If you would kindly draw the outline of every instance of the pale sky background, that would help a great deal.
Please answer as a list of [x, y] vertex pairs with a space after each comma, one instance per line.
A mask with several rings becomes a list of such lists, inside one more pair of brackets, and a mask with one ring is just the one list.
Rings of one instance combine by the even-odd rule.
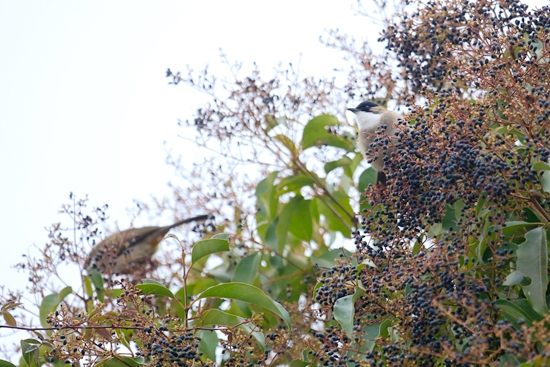
[[[184, 86], [171, 86], [165, 76], [166, 69], [185, 71], [188, 64], [197, 71], [208, 63], [213, 74], [223, 74], [228, 71], [220, 64], [219, 49], [223, 49], [231, 61], [243, 61], [248, 69], [255, 60], [263, 71], [270, 71], [281, 61], [298, 63], [301, 54], [301, 67], [308, 74], [318, 76], [331, 75], [333, 68], [345, 66], [342, 54], [321, 45], [317, 39], [332, 27], [360, 38], [377, 37], [379, 32], [364, 18], [353, 16], [354, 0], [206, 1], [76, 1], [0, 0], [0, 284], [23, 289], [27, 283], [24, 275], [10, 268], [34, 245], [42, 246], [47, 240], [46, 226], [63, 219], [57, 213], [61, 203], [68, 203], [71, 190], [79, 197], [89, 195], [92, 207], [108, 203], [110, 218], [123, 228], [131, 222], [126, 209], [133, 206], [133, 199], [146, 200], [152, 195], [161, 196], [170, 193], [165, 183], [175, 179], [172, 168], [165, 164], [166, 148], [185, 154], [190, 163], [197, 157], [194, 147], [178, 138], [177, 120], [191, 118], [194, 111], [205, 102], [204, 96]], [[549, 1], [536, 1], [537, 6], [546, 5]]]
[[[206, 101], [205, 96], [185, 86], [168, 85], [166, 69], [186, 71], [187, 64], [197, 71], [209, 63], [211, 73], [225, 75], [229, 70], [220, 63], [219, 48], [223, 49], [231, 60], [244, 62], [247, 69], [255, 60], [263, 71], [271, 72], [280, 61], [297, 63], [301, 59], [301, 67], [307, 74], [319, 76], [332, 74], [333, 68], [345, 65], [341, 54], [322, 45], [318, 38], [331, 28], [339, 28], [360, 38], [379, 33], [362, 17], [354, 17], [353, 0], [329, 1], [310, 0], [254, 1], [18, 1], [0, 0], [0, 284], [23, 289], [27, 282], [25, 276], [11, 267], [35, 246], [43, 246], [48, 240], [44, 228], [55, 222], [67, 220], [58, 214], [60, 204], [68, 203], [71, 190], [79, 197], [89, 195], [91, 207], [109, 203], [111, 226], [115, 221], [123, 229], [131, 223], [126, 209], [133, 206], [133, 199], [146, 200], [152, 195], [157, 197], [169, 194], [168, 181], [177, 181], [172, 168], [165, 164], [166, 148], [185, 155], [189, 162], [198, 161], [194, 146], [178, 138], [177, 120], [191, 118], [194, 111]], [[141, 218], [135, 225], [160, 224], [167, 223], [145, 223]]]

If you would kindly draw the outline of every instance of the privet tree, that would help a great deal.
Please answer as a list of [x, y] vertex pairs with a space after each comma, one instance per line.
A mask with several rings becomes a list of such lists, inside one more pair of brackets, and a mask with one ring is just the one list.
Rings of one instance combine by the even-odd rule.
[[[188, 172], [175, 156], [169, 161], [181, 173], [182, 183], [172, 183], [174, 197], [157, 200], [158, 207], [179, 218], [206, 210], [216, 215], [214, 222], [195, 228], [195, 238], [187, 233], [174, 236], [182, 246], [179, 254], [165, 253], [157, 257], [157, 265], [118, 277], [103, 277], [97, 273], [82, 276], [82, 284], [50, 289], [60, 263], [82, 264], [105, 213], [102, 208], [89, 213], [84, 199], [63, 208], [74, 220], [81, 238], [72, 240], [56, 225], [41, 259], [30, 259], [23, 267], [30, 273], [31, 291], [38, 299], [41, 328], [32, 328], [23, 318], [14, 319], [18, 309], [32, 311], [31, 305], [6, 290], [2, 311], [8, 327], [29, 329], [35, 336], [21, 341], [21, 365], [56, 364], [126, 366], [150, 365], [207, 366], [547, 366], [550, 362], [550, 318], [548, 308], [548, 229], [550, 221], [549, 109], [550, 9], [531, 10], [517, 1], [441, 1], [398, 5], [399, 13], [385, 21], [381, 40], [387, 47], [381, 55], [335, 31], [325, 43], [344, 52], [350, 65], [347, 83], [302, 76], [290, 66], [265, 79], [257, 68], [249, 76], [239, 77], [239, 63], [230, 67], [235, 79], [221, 82], [206, 72], [166, 73], [172, 83], [188, 85], [210, 95], [212, 100], [181, 128], [197, 130], [195, 143], [214, 153]], [[387, 185], [375, 185], [375, 173], [354, 149], [355, 127], [345, 121], [344, 109], [366, 99], [408, 108], [396, 137], [380, 136], [370, 160], [393, 144], [396, 149], [385, 158]]]

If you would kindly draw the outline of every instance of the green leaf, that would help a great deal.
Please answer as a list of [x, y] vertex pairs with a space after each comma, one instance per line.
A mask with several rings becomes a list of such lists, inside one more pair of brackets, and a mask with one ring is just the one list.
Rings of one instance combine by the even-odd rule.
[[371, 351], [374, 349], [375, 343], [376, 338], [378, 338], [380, 334], [381, 324], [377, 323], [379, 324], [375, 324], [367, 325], [362, 329], [363, 333], [362, 337], [365, 342], [365, 346], [367, 350]]
[[546, 172], [545, 170], [541, 178], [542, 187], [545, 192], [550, 193], [550, 170], [547, 170]]
[[546, 233], [542, 227], [538, 227], [526, 233], [524, 242], [519, 246], [517, 253], [517, 263], [516, 270], [525, 276], [531, 278], [531, 284], [527, 286], [522, 287], [524, 293], [535, 311], [542, 315], [548, 312], [545, 296], [548, 284], [548, 271], [547, 273], [548, 258]]
[[294, 143], [291, 138], [286, 135], [282, 134], [279, 134], [273, 137], [279, 141], [288, 149], [291, 154], [291, 155], [295, 155], [297, 151], [296, 147]]
[[7, 325], [12, 326], [17, 326], [17, 323], [15, 319], [12, 314], [6, 311], [4, 311], [3, 310], [2, 315]]
[[104, 286], [103, 279], [100, 273], [95, 269], [94, 269], [90, 272], [89, 276], [91, 281], [95, 288], [96, 293], [99, 301], [102, 302], [104, 301]]
[[200, 325], [221, 325], [233, 327], [247, 321], [243, 318], [239, 316], [215, 309], [211, 309], [205, 311], [201, 318], [202, 324]]
[[445, 206], [446, 211], [445, 215], [442, 220], [442, 230], [447, 231], [453, 228], [457, 229], [457, 222], [460, 218], [462, 210], [465, 204], [462, 201], [458, 200], [452, 206], [450, 205]]
[[316, 264], [321, 267], [331, 268], [337, 263], [337, 259], [340, 259], [340, 254], [341, 256], [343, 252], [348, 258], [351, 256], [351, 253], [343, 248], [339, 249], [335, 249], [324, 252], [320, 255], [312, 256], [311, 259], [311, 264]]
[[351, 140], [329, 133], [325, 126], [337, 126], [341, 124], [335, 116], [325, 114], [314, 118], [308, 122], [304, 129], [301, 145], [303, 150], [325, 144], [344, 149], [347, 151], [354, 151], [354, 145]]
[[508, 275], [503, 283], [504, 286], [513, 286], [518, 284], [527, 285], [529, 284], [529, 281], [525, 282], [526, 278], [523, 274], [517, 271], [513, 271]]
[[259, 268], [261, 257], [261, 253], [256, 253], [246, 257], [238, 264], [233, 277], [232, 282], [239, 282], [249, 284], [253, 284], [257, 277], [259, 273]]
[[211, 254], [220, 252], [229, 251], [228, 239], [216, 238], [211, 238], [213, 239], [204, 240], [196, 242], [193, 247], [192, 254], [192, 263], [196, 263], [200, 259]]
[[526, 325], [531, 326], [533, 321], [537, 321], [540, 317], [533, 309], [530, 313], [530, 308], [531, 308], [529, 304], [526, 305], [529, 306], [524, 308], [525, 304], [523, 304], [502, 299], [500, 299], [495, 301], [495, 304], [500, 310], [504, 316], [516, 329], [520, 329], [521, 326], [518, 320], [522, 319], [525, 321]]
[[347, 167], [353, 164], [352, 160], [347, 156], [345, 156], [335, 161], [328, 162], [324, 165], [324, 169], [326, 174], [330, 173], [333, 170], [340, 167]]
[[538, 162], [534, 164], [532, 168], [536, 171], [539, 172], [543, 171], [550, 170], [550, 165], [544, 162]]
[[303, 174], [294, 175], [283, 178], [277, 186], [277, 195], [281, 195], [290, 192], [295, 192], [298, 194], [300, 193], [300, 189], [305, 186], [313, 186], [314, 180], [310, 177]]
[[33, 367], [39, 366], [39, 349], [40, 341], [33, 339], [24, 339], [20, 341], [21, 349], [22, 354], [23, 352], [23, 357], [28, 366]]
[[374, 168], [370, 167], [369, 167], [360, 174], [358, 185], [358, 190], [362, 193], [371, 185], [376, 185], [377, 181], [377, 172]]
[[391, 328], [392, 324], [391, 320], [387, 319], [380, 324], [380, 335], [385, 338], [387, 338], [389, 335], [389, 328]]
[[374, 168], [370, 167], [363, 171], [359, 177], [358, 185], [358, 189], [360, 193], [360, 206], [359, 210], [362, 212], [364, 209], [368, 209], [371, 207], [366, 201], [364, 194], [365, 190], [371, 185], [376, 185], [378, 174]]
[[255, 331], [255, 326], [250, 327], [251, 321], [245, 319], [245, 318], [215, 309], [211, 309], [204, 312], [203, 316], [201, 317], [202, 325], [222, 325], [232, 327], [237, 326], [242, 329], [249, 334], [253, 336], [261, 347], [265, 350], [265, 338], [262, 332]]
[[210, 288], [201, 293], [199, 299], [212, 297], [217, 298], [235, 299], [253, 304], [263, 308], [281, 317], [290, 328], [291, 324], [290, 317], [288, 313], [283, 307], [268, 296], [260, 289], [251, 285], [243, 283], [233, 282], [218, 285]]
[[135, 357], [133, 358], [119, 355], [115, 358], [111, 358], [106, 360], [103, 365], [106, 367], [136, 367], [143, 366], [145, 362], [143, 358], [144, 357]]
[[[348, 195], [340, 191], [333, 191], [332, 195], [345, 210], [345, 211], [332, 200], [326, 196], [323, 196], [323, 201], [318, 197], [314, 197], [319, 213], [325, 217], [326, 224], [329, 230], [336, 232], [341, 232], [345, 238], [351, 238], [351, 228], [353, 225], [349, 216], [348, 213], [354, 213], [349, 202], [350, 200]], [[333, 208], [331, 209], [325, 204], [325, 200]]]
[[216, 360], [216, 349], [218, 345], [219, 340], [217, 335], [215, 331], [199, 330], [197, 334], [201, 339], [199, 346], [199, 351], [201, 352], [214, 363]]
[[175, 298], [174, 294], [164, 285], [154, 280], [150, 279], [143, 279], [143, 284], [139, 284], [134, 287], [140, 289], [142, 293], [148, 295], [152, 295], [167, 296], [171, 298]]
[[229, 234], [227, 233], [219, 233], [212, 236], [212, 239], [220, 239], [229, 240]]
[[292, 214], [292, 218], [289, 224], [289, 229], [290, 233], [294, 235], [298, 239], [306, 242], [310, 242], [312, 238], [313, 226], [312, 219], [310, 211], [310, 206], [311, 200], [300, 200]]
[[520, 364], [526, 360], [519, 358], [513, 354], [508, 353], [503, 355], [498, 358], [499, 363], [498, 367], [516, 367], [522, 365]]
[[[256, 193], [258, 208], [257, 216], [265, 219], [269, 222], [273, 221], [276, 216], [278, 212], [278, 197], [276, 194], [276, 189], [274, 185], [274, 181], [279, 173], [280, 172], [276, 171], [271, 173], [268, 177], [261, 181], [256, 188]], [[257, 222], [261, 222], [260, 220]]]
[[335, 320], [339, 322], [341, 326], [348, 335], [349, 336], [353, 335], [354, 315], [354, 307], [356, 300], [365, 293], [357, 286], [353, 295], [350, 295], [337, 299], [334, 305], [334, 316]]
[[[277, 218], [272, 222], [270, 223], [265, 234], [265, 236], [264, 240], [265, 244], [274, 250], [278, 250], [277, 228], [279, 222], [279, 218]], [[286, 238], [286, 234], [285, 232], [285, 236]]]
[[83, 275], [84, 291], [85, 289], [86, 295], [87, 295], [91, 297], [93, 295], [93, 291], [91, 279], [89, 276]]
[[287, 242], [287, 238], [289, 231], [291, 220], [293, 219], [293, 215], [297, 208], [300, 201], [303, 201], [303, 197], [301, 195], [297, 195], [291, 199], [288, 203], [284, 205], [280, 214], [279, 219], [276, 230], [277, 244], [277, 251], [281, 252]]
[[15, 365], [8, 361], [4, 360], [1, 360], [0, 358], [0, 367], [16, 367]]
[[51, 326], [46, 321], [48, 315], [56, 310], [60, 302], [59, 294], [55, 293], [46, 296], [43, 298], [40, 306], [39, 315], [41, 325], [45, 328]]
[[510, 221], [505, 223], [504, 227], [502, 227], [502, 231], [505, 236], [510, 237], [517, 237], [516, 235], [520, 236], [524, 236], [526, 232], [526, 227], [534, 226], [538, 225], [535, 223], [531, 223], [524, 221]]

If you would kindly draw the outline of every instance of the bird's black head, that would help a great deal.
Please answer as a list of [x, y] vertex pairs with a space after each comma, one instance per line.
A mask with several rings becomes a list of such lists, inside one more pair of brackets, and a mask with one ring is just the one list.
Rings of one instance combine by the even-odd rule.
[[366, 112], [370, 112], [370, 109], [378, 106], [376, 103], [365, 101], [366, 102], [362, 102], [355, 108], [348, 108], [348, 110], [354, 113], [361, 111]]

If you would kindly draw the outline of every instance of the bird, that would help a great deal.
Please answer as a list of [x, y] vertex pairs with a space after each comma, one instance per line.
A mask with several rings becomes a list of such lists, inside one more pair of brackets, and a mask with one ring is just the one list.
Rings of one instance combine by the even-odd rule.
[[359, 129], [357, 145], [362, 155], [367, 161], [377, 172], [377, 184], [386, 185], [386, 176], [383, 171], [384, 167], [384, 156], [391, 153], [394, 149], [392, 142], [385, 139], [386, 136], [391, 138], [395, 134], [397, 122], [402, 118], [398, 113], [386, 109], [373, 102], [367, 101], [360, 103], [357, 107], [346, 109], [354, 113], [354, 117]]
[[172, 228], [191, 222], [205, 221], [211, 217], [205, 214], [178, 221], [168, 226], [152, 226], [137, 228], [132, 228], [112, 234], [93, 247], [85, 263], [85, 267], [89, 274], [95, 269], [104, 274], [130, 274], [151, 260], [152, 255], [156, 252], [159, 244], [164, 237]]

